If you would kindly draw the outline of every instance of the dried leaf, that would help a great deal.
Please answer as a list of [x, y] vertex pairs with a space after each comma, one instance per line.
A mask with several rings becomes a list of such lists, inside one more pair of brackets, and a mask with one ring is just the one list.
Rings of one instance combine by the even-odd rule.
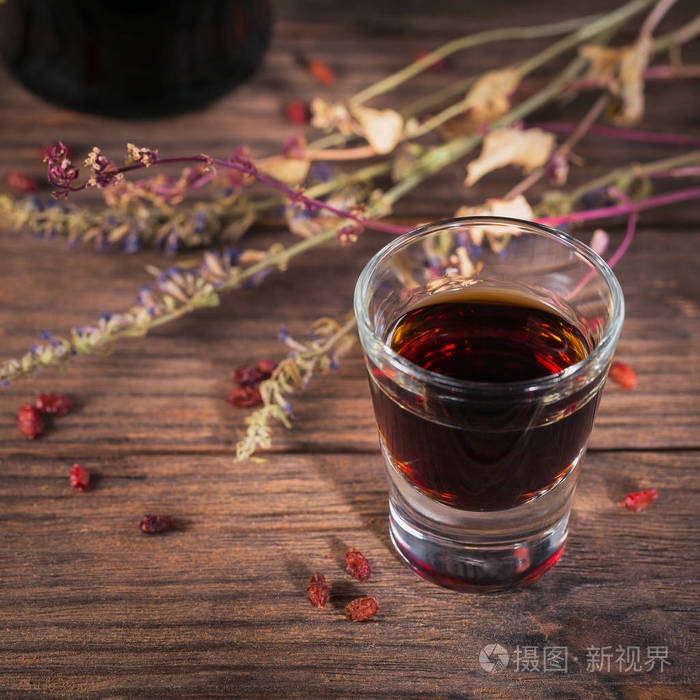
[[469, 163], [465, 183], [470, 187], [487, 173], [510, 164], [522, 166], [526, 173], [546, 163], [556, 143], [556, 139], [553, 134], [537, 128], [522, 130], [510, 128], [502, 128], [491, 132], [485, 137], [481, 153], [478, 158]]
[[[477, 206], [462, 206], [455, 213], [455, 217], [486, 216], [500, 216], [530, 220], [534, 217], [533, 210], [523, 195], [519, 195], [509, 200], [501, 199], [487, 199], [485, 203]], [[470, 238], [475, 245], [481, 245], [486, 235], [493, 249], [497, 252], [503, 249], [503, 235], [499, 232], [484, 226], [471, 226], [470, 231]]]
[[362, 106], [353, 109], [353, 114], [362, 128], [365, 136], [374, 151], [379, 154], [386, 154], [391, 152], [399, 142], [403, 134], [404, 122], [403, 118], [397, 111], [390, 109], [379, 110]]
[[311, 124], [316, 128], [328, 130], [337, 129], [344, 135], [350, 135], [354, 133], [354, 129], [351, 117], [345, 106], [340, 103], [329, 103], [320, 98], [314, 98], [311, 103], [311, 111], [312, 115]]
[[587, 59], [589, 63], [587, 72], [583, 79], [599, 83], [607, 83], [615, 79], [618, 73], [622, 50], [605, 46], [593, 45], [584, 45], [579, 48], [579, 55]]
[[624, 51], [621, 61], [619, 78], [620, 78], [619, 96], [621, 101], [621, 105], [619, 111], [612, 114], [611, 119], [614, 123], [622, 125], [635, 125], [641, 121], [644, 110], [644, 84], [643, 73], [649, 63], [651, 45], [649, 39], [638, 42]]
[[647, 37], [631, 45], [615, 49], [607, 47], [592, 45], [582, 46], [579, 51], [590, 63], [585, 79], [608, 85], [611, 93], [617, 98], [609, 114], [612, 122], [622, 125], [635, 125], [642, 119], [644, 108], [644, 86], [643, 73], [649, 62], [651, 50], [651, 42]]
[[277, 155], [261, 160], [258, 164], [258, 169], [262, 172], [273, 177], [283, 183], [289, 185], [295, 185], [303, 182], [307, 175], [310, 167], [310, 160], [303, 158], [288, 157], [284, 155]]
[[517, 87], [520, 79], [517, 72], [513, 67], [487, 72], [472, 86], [465, 99], [465, 106], [469, 107], [471, 111], [470, 116], [473, 121], [479, 123], [494, 119], [506, 113], [510, 108], [510, 97]]

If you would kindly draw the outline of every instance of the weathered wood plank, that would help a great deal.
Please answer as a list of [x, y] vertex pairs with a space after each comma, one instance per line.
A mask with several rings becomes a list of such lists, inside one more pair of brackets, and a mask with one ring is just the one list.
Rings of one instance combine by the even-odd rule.
[[[1, 460], [0, 495], [5, 504], [0, 520], [8, 556], [0, 562], [1, 683], [4, 691], [66, 694], [159, 695], [177, 691], [208, 694], [320, 696], [485, 697], [615, 697], [620, 684], [663, 688], [698, 682], [694, 609], [697, 599], [697, 529], [684, 530], [698, 509], [697, 453], [649, 454], [590, 454], [585, 463], [574, 509], [570, 542], [562, 562], [539, 582], [515, 594], [483, 597], [450, 592], [421, 582], [396, 559], [386, 533], [387, 504], [382, 469], [378, 455], [274, 456], [265, 464], [233, 464], [229, 456], [92, 457], [89, 466], [100, 476], [93, 491], [73, 495], [67, 483], [68, 463], [55, 459]], [[479, 649], [495, 641], [513, 652], [518, 647], [567, 646], [570, 657], [568, 674], [507, 671], [492, 677], [477, 664]], [[632, 672], [586, 672], [586, 647], [619, 646], [649, 646], [668, 646], [671, 665], [661, 672]], [[376, 621], [361, 626], [345, 622], [341, 608], [349, 596], [372, 593], [381, 603]], [[354, 582], [342, 572], [341, 559], [347, 546], [361, 547], [374, 563], [375, 576], [366, 585]], [[141, 536], [135, 525], [146, 510], [171, 512], [179, 522], [178, 530], [160, 538]], [[325, 571], [333, 596], [327, 610], [315, 611], [305, 600], [305, 581], [313, 570]], [[646, 513], [632, 514], [618, 504], [628, 490], [656, 485], [662, 495]]]
[[[286, 349], [275, 340], [281, 322], [301, 336], [320, 315], [340, 316], [351, 308], [354, 282], [365, 260], [386, 239], [369, 233], [360, 245], [346, 249], [331, 248], [292, 264], [288, 273], [269, 277], [259, 289], [238, 291], [226, 296], [220, 308], [199, 313], [154, 332], [151, 337], [121, 343], [109, 358], [78, 358], [66, 376], [50, 372], [3, 389], [0, 404], [6, 418], [0, 422], [1, 451], [6, 453], [65, 454], [90, 452], [96, 446], [114, 452], [161, 449], [230, 450], [239, 436], [246, 412], [230, 408], [223, 400], [230, 386], [230, 372], [234, 366], [260, 357], [279, 358]], [[700, 434], [698, 403], [698, 355], [690, 351], [700, 343], [698, 323], [700, 287], [694, 264], [695, 236], [649, 229], [642, 224], [636, 242], [618, 267], [629, 311], [617, 355], [639, 372], [639, 388], [629, 393], [612, 384], [606, 389], [593, 437], [593, 448], [697, 447]], [[116, 255], [96, 256], [84, 250], [66, 252], [62, 243], [0, 238], [0, 254], [4, 262], [3, 305], [0, 309], [0, 339], [5, 357], [23, 351], [42, 330], [57, 331], [94, 319], [100, 311], [127, 307], [144, 278], [142, 264], [160, 261], [154, 253], [138, 258]], [[308, 394], [296, 400], [297, 423], [292, 431], [277, 430], [277, 449], [312, 450], [376, 449], [376, 438], [362, 361], [357, 348], [338, 373], [315, 379]], [[56, 422], [55, 430], [31, 444], [20, 435], [11, 419], [18, 405], [39, 391], [48, 389], [72, 391], [82, 409]]]
[[[643, 213], [637, 240], [618, 268], [629, 308], [618, 355], [640, 374], [636, 392], [607, 388], [578, 490], [567, 554], [550, 574], [521, 592], [487, 597], [458, 594], [419, 581], [399, 562], [388, 541], [386, 492], [362, 361], [357, 351], [294, 403], [298, 419], [292, 431], [277, 430], [274, 452], [265, 463], [234, 463], [231, 455], [245, 416], [223, 403], [232, 367], [260, 357], [278, 358], [283, 350], [275, 339], [280, 322], [301, 335], [320, 314], [338, 316], [350, 309], [354, 282], [365, 260], [386, 240], [371, 233], [350, 249], [331, 248], [293, 263], [289, 273], [269, 277], [261, 289], [228, 294], [222, 305], [160, 329], [147, 339], [124, 342], [108, 359], [81, 358], [64, 377], [49, 373], [4, 389], [0, 396], [0, 689], [1, 697], [308, 697], [663, 698], [692, 697], [699, 691], [697, 469], [700, 463], [698, 395], [698, 279], [696, 271], [700, 202]], [[496, 11], [445, 0], [422, 3], [326, 3], [319, 0], [278, 0], [274, 43], [256, 79], [205, 110], [165, 120], [119, 121], [71, 113], [43, 103], [0, 71], [0, 181], [14, 168], [42, 176], [40, 145], [61, 137], [81, 154], [97, 143], [116, 157], [127, 140], [161, 148], [161, 153], [228, 153], [240, 142], [250, 143], [256, 155], [271, 153], [296, 129], [285, 122], [281, 110], [288, 99], [342, 99], [409, 61], [415, 50], [500, 24], [536, 24], [575, 16], [585, 10], [574, 4], [503, 2]], [[155, 254], [102, 255], [1, 232], [0, 237], [0, 356], [21, 353], [42, 330], [63, 331], [108, 309], [126, 308], [145, 279], [144, 265], [171, 262]], [[398, 203], [394, 216], [409, 223], [449, 216], [460, 205], [504, 194], [518, 175], [509, 169], [494, 173], [469, 191], [463, 187], [464, 164], [459, 162]], [[449, 82], [528, 55], [551, 41], [505, 42], [458, 56], [445, 73], [428, 73], [400, 89], [396, 98], [407, 103]], [[644, 129], [699, 135], [697, 82], [657, 82], [649, 87]], [[683, 149], [589, 137], [576, 149], [587, 165], [571, 175], [579, 183], [623, 162], [663, 158]], [[19, 403], [46, 389], [71, 392], [79, 406], [41, 439], [30, 443], [18, 435], [13, 416]], [[522, 647], [566, 646], [568, 673], [518, 672], [513, 653]], [[661, 671], [624, 672], [615, 663], [617, 647], [639, 647], [643, 663], [649, 646], [667, 647], [671, 665]], [[342, 616], [342, 604], [360, 592], [377, 596], [381, 613], [370, 623], [352, 626]], [[361, 547], [372, 560], [376, 575], [366, 586], [354, 583], [341, 570], [347, 546]], [[328, 62], [339, 77], [332, 87], [317, 86], [293, 58], [299, 49]], [[333, 598], [325, 611], [314, 611], [305, 600], [305, 582], [315, 569], [327, 573]], [[146, 511], [171, 512], [179, 528], [161, 538], [148, 538], [137, 531], [138, 518]], [[508, 669], [488, 675], [477, 662], [480, 649], [497, 641], [512, 654]], [[658, 487], [660, 499], [645, 513], [630, 514], [618, 505], [626, 492]], [[79, 459], [97, 476], [90, 492], [76, 495], [68, 488], [68, 467]], [[586, 99], [545, 109], [533, 118], [571, 121], [587, 107]], [[586, 671], [588, 646], [612, 648], [611, 671]], [[662, 32], [696, 13], [693, 3], [678, 3], [658, 30]], [[525, 92], [540, 88], [556, 65], [535, 74]], [[683, 49], [686, 63], [700, 62], [700, 42]], [[592, 0], [586, 13], [610, 9], [606, 0]], [[634, 40], [636, 28], [620, 31], [619, 44]], [[270, 235], [254, 233], [250, 245], [268, 243]], [[613, 221], [614, 242], [620, 240], [622, 223]], [[593, 226], [578, 231], [587, 241]]]

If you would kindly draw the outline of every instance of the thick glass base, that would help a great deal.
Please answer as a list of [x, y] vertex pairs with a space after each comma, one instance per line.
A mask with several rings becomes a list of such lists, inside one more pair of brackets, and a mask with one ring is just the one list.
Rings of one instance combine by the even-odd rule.
[[454, 589], [478, 592], [493, 592], [531, 583], [536, 580], [557, 563], [565, 548], [569, 515], [579, 467], [584, 451], [580, 453], [563, 476], [545, 492], [526, 503], [501, 511], [467, 511], [451, 507], [433, 500], [410, 484], [395, 467], [382, 444], [388, 474], [390, 498], [390, 533], [394, 546], [401, 557], [417, 575], [436, 584]]

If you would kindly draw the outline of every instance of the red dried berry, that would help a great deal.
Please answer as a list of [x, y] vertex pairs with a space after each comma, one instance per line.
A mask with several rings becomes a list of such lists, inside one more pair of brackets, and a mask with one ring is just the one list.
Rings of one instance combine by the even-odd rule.
[[285, 116], [290, 123], [297, 125], [303, 125], [308, 122], [310, 114], [307, 104], [299, 100], [293, 100], [286, 105], [285, 110]]
[[23, 435], [28, 439], [33, 439], [42, 434], [44, 430], [44, 425], [40, 413], [35, 407], [28, 404], [22, 404], [18, 410], [16, 417], [18, 426]]
[[245, 385], [247, 386], [240, 386], [230, 391], [226, 398], [228, 404], [241, 408], [248, 408], [262, 403], [262, 397], [260, 391], [257, 386]]
[[353, 600], [345, 606], [345, 613], [347, 618], [352, 621], [359, 622], [367, 620], [376, 615], [378, 608], [378, 603], [372, 596], [359, 598]]
[[90, 479], [90, 473], [80, 464], [75, 463], [71, 468], [69, 479], [72, 488], [77, 491], [85, 491], [89, 485]]
[[172, 518], [166, 515], [146, 514], [141, 519], [139, 523], [139, 527], [141, 531], [147, 534], [158, 534], [172, 529], [174, 523]]
[[[447, 67], [447, 63], [444, 58], [439, 58], [432, 63], [427, 69], [436, 72], [443, 70]], [[429, 52], [425, 50], [419, 50], [414, 53], [413, 58], [414, 62], [419, 60], [427, 56]]]
[[276, 364], [271, 362], [267, 360], [262, 359], [257, 362], [257, 368], [262, 374], [264, 379], [268, 379], [272, 374], [276, 367]]
[[628, 494], [620, 505], [624, 505], [629, 511], [639, 511], [646, 508], [658, 498], [658, 491], [655, 489], [648, 489]]
[[70, 412], [73, 408], [73, 404], [71, 400], [67, 395], [52, 393], [41, 393], [36, 399], [34, 405], [36, 409], [45, 414], [51, 414], [64, 415]]
[[363, 554], [351, 547], [346, 554], [346, 572], [358, 580], [364, 582], [370, 578], [372, 571], [371, 565]]
[[325, 85], [331, 85], [335, 80], [335, 76], [333, 72], [327, 64], [321, 60], [312, 58], [308, 60], [307, 67], [309, 72], [314, 78], [318, 82]]
[[307, 589], [307, 593], [310, 603], [320, 609], [324, 607], [328, 600], [329, 592], [326, 580], [323, 574], [317, 572], [311, 576]]
[[6, 179], [8, 188], [17, 194], [26, 194], [38, 190], [38, 183], [36, 179], [24, 173], [17, 171], [9, 172]]
[[254, 366], [242, 366], [236, 369], [232, 374], [233, 381], [240, 386], [255, 385], [270, 377], [276, 365], [266, 360], [261, 360]]
[[631, 390], [635, 388], [637, 384], [637, 376], [634, 370], [629, 366], [623, 363], [614, 360], [611, 365], [609, 374], [610, 378], [624, 388], [624, 389]]

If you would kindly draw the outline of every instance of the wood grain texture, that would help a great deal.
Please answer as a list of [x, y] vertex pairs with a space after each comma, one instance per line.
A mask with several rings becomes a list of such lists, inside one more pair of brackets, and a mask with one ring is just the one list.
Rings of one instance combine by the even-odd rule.
[[[1, 495], [6, 505], [0, 520], [7, 550], [13, 554], [1, 578], [2, 679], [5, 693], [40, 691], [57, 695], [106, 694], [154, 697], [176, 691], [305, 697], [451, 697], [484, 695], [488, 697], [614, 697], [618, 685], [681, 685], [697, 682], [697, 620], [692, 616], [697, 600], [697, 527], [678, 537], [698, 511], [697, 453], [590, 454], [581, 475], [567, 552], [559, 565], [539, 582], [517, 593], [494, 596], [461, 595], [418, 581], [397, 559], [386, 536], [387, 506], [379, 455], [277, 455], [265, 464], [234, 464], [229, 456], [183, 455], [92, 457], [90, 466], [100, 477], [91, 493], [73, 494], [68, 487], [64, 462], [51, 458], [3, 459]], [[477, 664], [479, 649], [494, 641], [506, 646], [567, 646], [572, 657], [569, 673], [557, 677], [510, 670], [491, 678]], [[586, 672], [587, 646], [628, 646], [668, 645], [671, 666], [659, 673]], [[342, 605], [358, 594], [374, 594], [381, 610], [371, 623], [355, 626], [343, 620]], [[136, 527], [142, 511], [177, 513], [179, 529], [159, 538], [141, 536]], [[348, 546], [361, 547], [375, 567], [372, 581], [361, 585], [344, 574], [341, 560]], [[618, 504], [628, 489], [659, 485], [661, 498], [645, 513], [631, 514]], [[305, 582], [315, 569], [326, 573], [332, 600], [323, 612], [312, 608], [305, 599]]]
[[[388, 540], [386, 491], [362, 360], [357, 350], [295, 402], [295, 428], [278, 430], [267, 462], [232, 462], [245, 414], [224, 404], [232, 367], [260, 357], [278, 358], [283, 351], [275, 339], [280, 322], [302, 335], [319, 315], [339, 316], [349, 311], [357, 272], [387, 238], [368, 233], [351, 249], [329, 247], [266, 279], [262, 288], [228, 294], [217, 309], [209, 309], [118, 346], [109, 358], [80, 358], [66, 375], [48, 373], [2, 390], [0, 411], [0, 698], [104, 698], [123, 697], [680, 698], [700, 693], [698, 634], [698, 469], [700, 465], [698, 221], [699, 203], [644, 212], [634, 246], [617, 267], [629, 309], [617, 356], [639, 372], [637, 391], [606, 388], [576, 498], [566, 554], [551, 574], [522, 591], [490, 596], [459, 594], [421, 582], [399, 562]], [[250, 143], [255, 154], [271, 154], [294, 129], [281, 116], [285, 101], [319, 94], [340, 100], [405, 63], [416, 51], [467, 33], [507, 24], [534, 24], [609, 9], [609, 2], [502, 3], [498, 9], [448, 0], [327, 4], [318, 0], [278, 0], [274, 42], [256, 79], [204, 110], [168, 120], [120, 121], [71, 113], [46, 104], [15, 83], [0, 66], [0, 181], [14, 168], [42, 175], [39, 146], [60, 137], [80, 152], [97, 143], [117, 155], [126, 141], [159, 147], [163, 154], [208, 152], [224, 156], [240, 142]], [[43, 329], [60, 332], [109, 310], [127, 308], [146, 279], [145, 264], [169, 264], [156, 254], [105, 255], [3, 231], [0, 235], [0, 347], [4, 358], [24, 351]], [[450, 215], [459, 205], [501, 195], [514, 182], [514, 171], [498, 171], [466, 191], [463, 162], [435, 177], [396, 206], [396, 219], [412, 223]], [[651, 85], [645, 127], [700, 135], [698, 82]], [[446, 84], [457, 72], [469, 75], [546, 47], [546, 41], [502, 44], [456, 56], [449, 73], [429, 73], [399, 90], [406, 102]], [[478, 663], [479, 650], [496, 641], [513, 653], [517, 647], [567, 646], [568, 673], [517, 672], [512, 662], [501, 674], [487, 674]], [[683, 149], [587, 137], [576, 151], [588, 165], [572, 175], [578, 183], [623, 162], [663, 158]], [[37, 442], [24, 441], [14, 424], [15, 408], [41, 390], [70, 391], [78, 407]], [[661, 672], [626, 672], [585, 670], [588, 646], [628, 647], [667, 646], [671, 664]], [[335, 85], [321, 89], [293, 60], [298, 49], [326, 60], [339, 76]], [[341, 607], [359, 593], [375, 595], [381, 607], [376, 619], [360, 626], [345, 621]], [[365, 585], [343, 574], [342, 559], [348, 546], [360, 547], [372, 561], [376, 575]], [[142, 536], [136, 525], [143, 512], [168, 512], [176, 518], [177, 530], [159, 538]], [[304, 597], [308, 576], [317, 569], [327, 574], [332, 600], [324, 611], [313, 610]], [[656, 486], [661, 496], [645, 513], [629, 513], [618, 505], [627, 491]], [[92, 490], [82, 495], [69, 490], [68, 469], [78, 459], [95, 475]], [[544, 109], [536, 118], [570, 120], [587, 106], [578, 102]], [[664, 31], [692, 16], [696, 8], [681, 0], [660, 27]], [[700, 41], [683, 51], [687, 63], [700, 62]], [[526, 90], [537, 89], [557, 66], [537, 73]], [[268, 243], [271, 231], [255, 231], [250, 245]], [[621, 239], [623, 222], [609, 222], [614, 244]], [[635, 37], [630, 27], [619, 34], [621, 44]], [[588, 241], [593, 226], [574, 232]]]

